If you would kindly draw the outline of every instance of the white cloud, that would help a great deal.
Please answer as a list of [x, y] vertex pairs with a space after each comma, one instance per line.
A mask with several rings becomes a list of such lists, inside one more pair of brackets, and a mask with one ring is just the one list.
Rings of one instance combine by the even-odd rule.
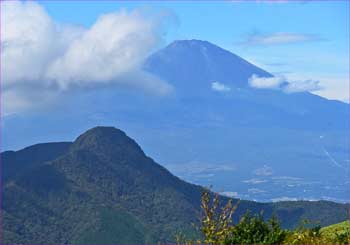
[[290, 176], [276, 176], [271, 178], [275, 180], [290, 181], [298, 181], [302, 180], [302, 178]]
[[258, 77], [258, 76], [254, 74], [249, 78], [248, 82], [251, 87], [259, 89], [276, 89], [281, 90], [286, 93], [306, 92], [310, 92], [317, 91], [321, 89], [320, 82], [316, 80], [299, 80], [291, 81], [282, 76], [266, 77]]
[[[322, 79], [318, 85], [322, 88], [311, 92], [313, 93], [324, 97], [329, 99], [338, 100], [348, 103], [350, 102], [350, 96], [349, 92], [350, 86], [348, 74], [335, 74], [337, 75], [329, 74], [322, 74], [318, 76], [322, 77]], [[301, 77], [311, 76], [313, 74], [301, 74], [292, 78], [295, 80], [300, 80]]]
[[252, 178], [252, 179], [242, 181], [243, 183], [252, 184], [258, 184], [265, 183], [268, 181], [263, 179]]
[[286, 80], [282, 77], [260, 77], [254, 74], [249, 78], [248, 82], [250, 86], [254, 88], [269, 89], [278, 89], [285, 81]]
[[283, 196], [283, 197], [274, 198], [273, 197], [272, 202], [276, 202], [289, 201], [296, 201], [299, 199], [292, 197], [287, 197]]
[[153, 22], [147, 21], [139, 12], [133, 12], [129, 13], [122, 11], [118, 13], [112, 13], [101, 16], [91, 28], [87, 30], [78, 38], [73, 41], [63, 55], [55, 60], [48, 69], [48, 76], [50, 79], [57, 80], [60, 86], [65, 87], [77, 83], [81, 84], [94, 82], [98, 83], [112, 81], [116, 79], [121, 75], [134, 69], [140, 65], [149, 52], [158, 42], [159, 38], [156, 34], [156, 29]]
[[212, 90], [220, 92], [227, 92], [231, 91], [231, 88], [228, 86], [222, 83], [218, 82], [212, 82], [211, 86]]
[[4, 98], [4, 110], [8, 113], [30, 107], [33, 96], [32, 92], [41, 92], [48, 95], [58, 93], [63, 90], [80, 87], [89, 88], [99, 85], [107, 85], [111, 84], [135, 88], [163, 95], [171, 91], [172, 87], [165, 82], [141, 70], [141, 65], [144, 60], [162, 39], [162, 34], [159, 30], [161, 24], [158, 18], [143, 15], [140, 11], [127, 12], [123, 11], [101, 15], [90, 28], [84, 28], [77, 26], [55, 23], [42, 6], [37, 3], [29, 1], [22, 2], [16, 1], [2, 2], [1, 15], [1, 60], [2, 78]]
[[289, 83], [288, 84], [284, 89], [284, 91], [288, 93], [301, 92], [310, 91], [308, 92], [316, 91], [321, 89], [320, 82], [316, 80], [306, 80], [302, 81], [296, 81]]
[[220, 192], [220, 196], [221, 195], [233, 198], [236, 197], [238, 197], [238, 192], [226, 191], [222, 192]]
[[17, 2], [6, 2], [2, 3], [1, 14], [1, 38], [2, 80], [4, 89], [18, 82], [29, 81], [37, 81], [41, 79], [47, 63], [55, 56], [53, 50], [56, 50], [56, 35], [55, 26], [51, 19], [43, 9], [43, 8], [36, 3], [32, 2]]
[[318, 41], [322, 40], [321, 38], [315, 35], [309, 34], [296, 33], [282, 32], [277, 32], [275, 33], [264, 34], [258, 33], [254, 33], [250, 35], [242, 42], [241, 43], [245, 45], [260, 45], [264, 46], [273, 45], [278, 45], [296, 43], [312, 41]]
[[213, 173], [222, 172], [227, 172], [236, 171], [236, 167], [235, 166], [231, 164], [210, 163], [206, 163], [194, 161], [192, 162], [185, 163], [169, 164], [165, 166], [172, 172], [178, 175], [193, 175], [197, 176], [199, 174]]

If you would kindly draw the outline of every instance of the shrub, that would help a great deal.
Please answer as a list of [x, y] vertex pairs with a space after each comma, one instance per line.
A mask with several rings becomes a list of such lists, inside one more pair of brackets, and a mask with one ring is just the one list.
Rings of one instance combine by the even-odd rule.
[[322, 236], [320, 231], [322, 227], [318, 226], [311, 228], [306, 228], [303, 223], [303, 225], [299, 226], [296, 230], [292, 231], [290, 231], [284, 242], [284, 243], [293, 244], [323, 244], [327, 243], [323, 237]]
[[236, 225], [234, 225], [232, 217], [239, 203], [239, 200], [234, 206], [231, 199], [225, 206], [221, 206], [218, 193], [211, 198], [212, 192], [206, 190], [202, 193], [201, 202], [201, 207], [202, 211], [200, 231], [201, 231], [203, 240], [189, 240], [181, 233], [176, 236], [176, 240], [178, 244], [267, 244], [350, 244], [350, 223], [347, 221], [338, 224], [323, 228], [317, 226], [310, 228], [310, 222], [305, 221], [296, 229], [291, 231], [283, 230], [276, 216], [273, 216], [266, 222], [261, 212], [259, 215], [253, 215], [248, 212], [244, 215]]
[[204, 238], [204, 242], [208, 244], [257, 244], [255, 243], [264, 244], [278, 244], [282, 243], [288, 233], [281, 229], [280, 225], [276, 217], [274, 216], [267, 222], [264, 221], [262, 214], [253, 216], [249, 213], [243, 216], [239, 223], [236, 225], [233, 224], [232, 217], [239, 203], [239, 200], [233, 207], [231, 199], [224, 207], [220, 208], [219, 198], [218, 194], [215, 194], [213, 200], [211, 201], [209, 190], [205, 190], [202, 195], [201, 206], [203, 213], [201, 220], [201, 231]]
[[269, 221], [265, 222], [262, 214], [258, 215], [251, 215], [248, 211], [241, 219], [239, 223], [235, 226], [231, 228], [231, 232], [228, 238], [225, 242], [225, 244], [281, 244], [284, 240], [287, 234], [287, 232], [281, 229], [279, 222], [274, 215]]
[[232, 207], [232, 200], [229, 200], [226, 206], [222, 207], [220, 212], [219, 209], [220, 204], [219, 201], [219, 195], [215, 194], [213, 201], [211, 201], [209, 190], [205, 190], [202, 194], [201, 203], [202, 212], [201, 225], [200, 229], [204, 237], [204, 242], [208, 244], [222, 244], [229, 239], [231, 233], [232, 223], [232, 216], [236, 209], [238, 205], [239, 201]]

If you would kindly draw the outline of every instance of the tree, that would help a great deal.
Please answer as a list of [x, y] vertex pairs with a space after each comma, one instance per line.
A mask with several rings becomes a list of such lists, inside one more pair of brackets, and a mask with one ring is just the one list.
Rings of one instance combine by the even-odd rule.
[[231, 232], [232, 224], [232, 216], [236, 209], [239, 203], [239, 200], [233, 207], [232, 200], [229, 200], [227, 204], [224, 207], [220, 208], [219, 195], [215, 193], [212, 202], [211, 200], [210, 193], [207, 189], [202, 192], [201, 203], [202, 214], [201, 221], [201, 231], [204, 237], [204, 242], [208, 244], [223, 244], [228, 239]]
[[245, 214], [237, 225], [233, 225], [233, 215], [239, 204], [239, 199], [233, 207], [231, 199], [225, 206], [221, 208], [218, 194], [214, 194], [213, 200], [211, 202], [211, 194], [208, 189], [202, 193], [201, 204], [202, 213], [201, 224], [201, 230], [206, 244], [281, 244], [287, 235], [287, 232], [281, 229], [279, 222], [276, 216], [274, 216], [267, 222], [264, 221], [262, 214], [253, 216], [249, 213]]

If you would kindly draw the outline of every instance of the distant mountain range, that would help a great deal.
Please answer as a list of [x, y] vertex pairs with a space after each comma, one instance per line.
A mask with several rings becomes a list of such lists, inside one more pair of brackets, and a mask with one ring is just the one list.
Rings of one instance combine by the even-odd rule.
[[184, 40], [174, 42], [150, 56], [145, 62], [144, 69], [170, 83], [174, 88], [173, 93], [161, 98], [157, 98], [119, 89], [101, 89], [80, 94], [69, 97], [53, 110], [5, 117], [3, 121], [3, 145], [7, 150], [16, 149], [39, 142], [45, 142], [55, 139], [66, 141], [79, 134], [80, 130], [103, 124], [113, 125], [126, 130], [132, 137], [145, 146], [145, 151], [173, 173], [190, 182], [202, 185], [213, 185], [215, 190], [246, 199], [265, 201], [305, 199], [310, 200], [322, 199], [343, 202], [350, 201], [350, 159], [349, 155], [350, 115], [349, 105], [345, 103], [326, 99], [308, 92], [287, 93], [279, 89], [261, 89], [250, 87], [248, 80], [254, 75], [261, 77], [270, 78], [274, 75], [263, 70], [232, 53], [206, 41], [192, 40]]
[[[181, 231], [190, 235], [197, 235], [191, 223], [198, 224], [200, 201], [202, 187], [188, 183], [176, 177], [145, 154], [137, 143], [120, 130], [112, 127], [95, 127], [82, 134], [73, 142], [47, 143], [34, 145], [18, 151], [7, 151], [2, 153], [3, 200], [2, 207], [4, 244], [58, 244], [67, 243], [92, 244], [149, 243], [174, 241], [174, 234]], [[266, 218], [274, 213], [280, 217], [283, 227], [294, 227], [303, 219], [309, 219], [324, 225], [336, 223], [346, 219], [346, 205], [325, 201], [312, 202], [304, 201], [292, 202], [260, 203], [249, 201], [241, 201], [235, 219], [248, 210], [254, 213], [263, 211]], [[223, 203], [227, 201], [227, 197], [221, 197]]]

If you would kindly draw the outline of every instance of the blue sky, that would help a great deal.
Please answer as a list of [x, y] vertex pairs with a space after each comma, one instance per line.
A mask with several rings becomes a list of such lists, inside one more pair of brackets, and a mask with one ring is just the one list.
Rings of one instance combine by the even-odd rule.
[[[170, 16], [165, 28], [165, 44], [177, 39], [196, 39], [207, 40], [233, 52], [271, 72], [285, 76], [291, 79], [302, 80], [308, 79], [319, 80], [324, 89], [315, 93], [328, 97], [348, 101], [349, 67], [349, 1], [323, 1], [303, 2], [283, 1], [278, 3], [253, 1], [245, 2], [241, 1], [205, 2], [173, 1], [160, 2], [156, 1], [146, 2], [141, 1], [133, 2], [115, 2], [111, 1], [101, 2], [87, 2], [45, 1], [41, 3], [46, 9], [51, 17], [58, 22], [79, 24], [88, 27], [93, 24], [101, 14], [117, 11], [123, 8], [131, 11], [135, 9], [145, 9], [153, 13], [163, 12]], [[280, 33], [278, 37], [289, 35], [292, 40], [288, 41], [288, 38], [269, 44], [248, 43], [252, 37], [268, 37]]]

